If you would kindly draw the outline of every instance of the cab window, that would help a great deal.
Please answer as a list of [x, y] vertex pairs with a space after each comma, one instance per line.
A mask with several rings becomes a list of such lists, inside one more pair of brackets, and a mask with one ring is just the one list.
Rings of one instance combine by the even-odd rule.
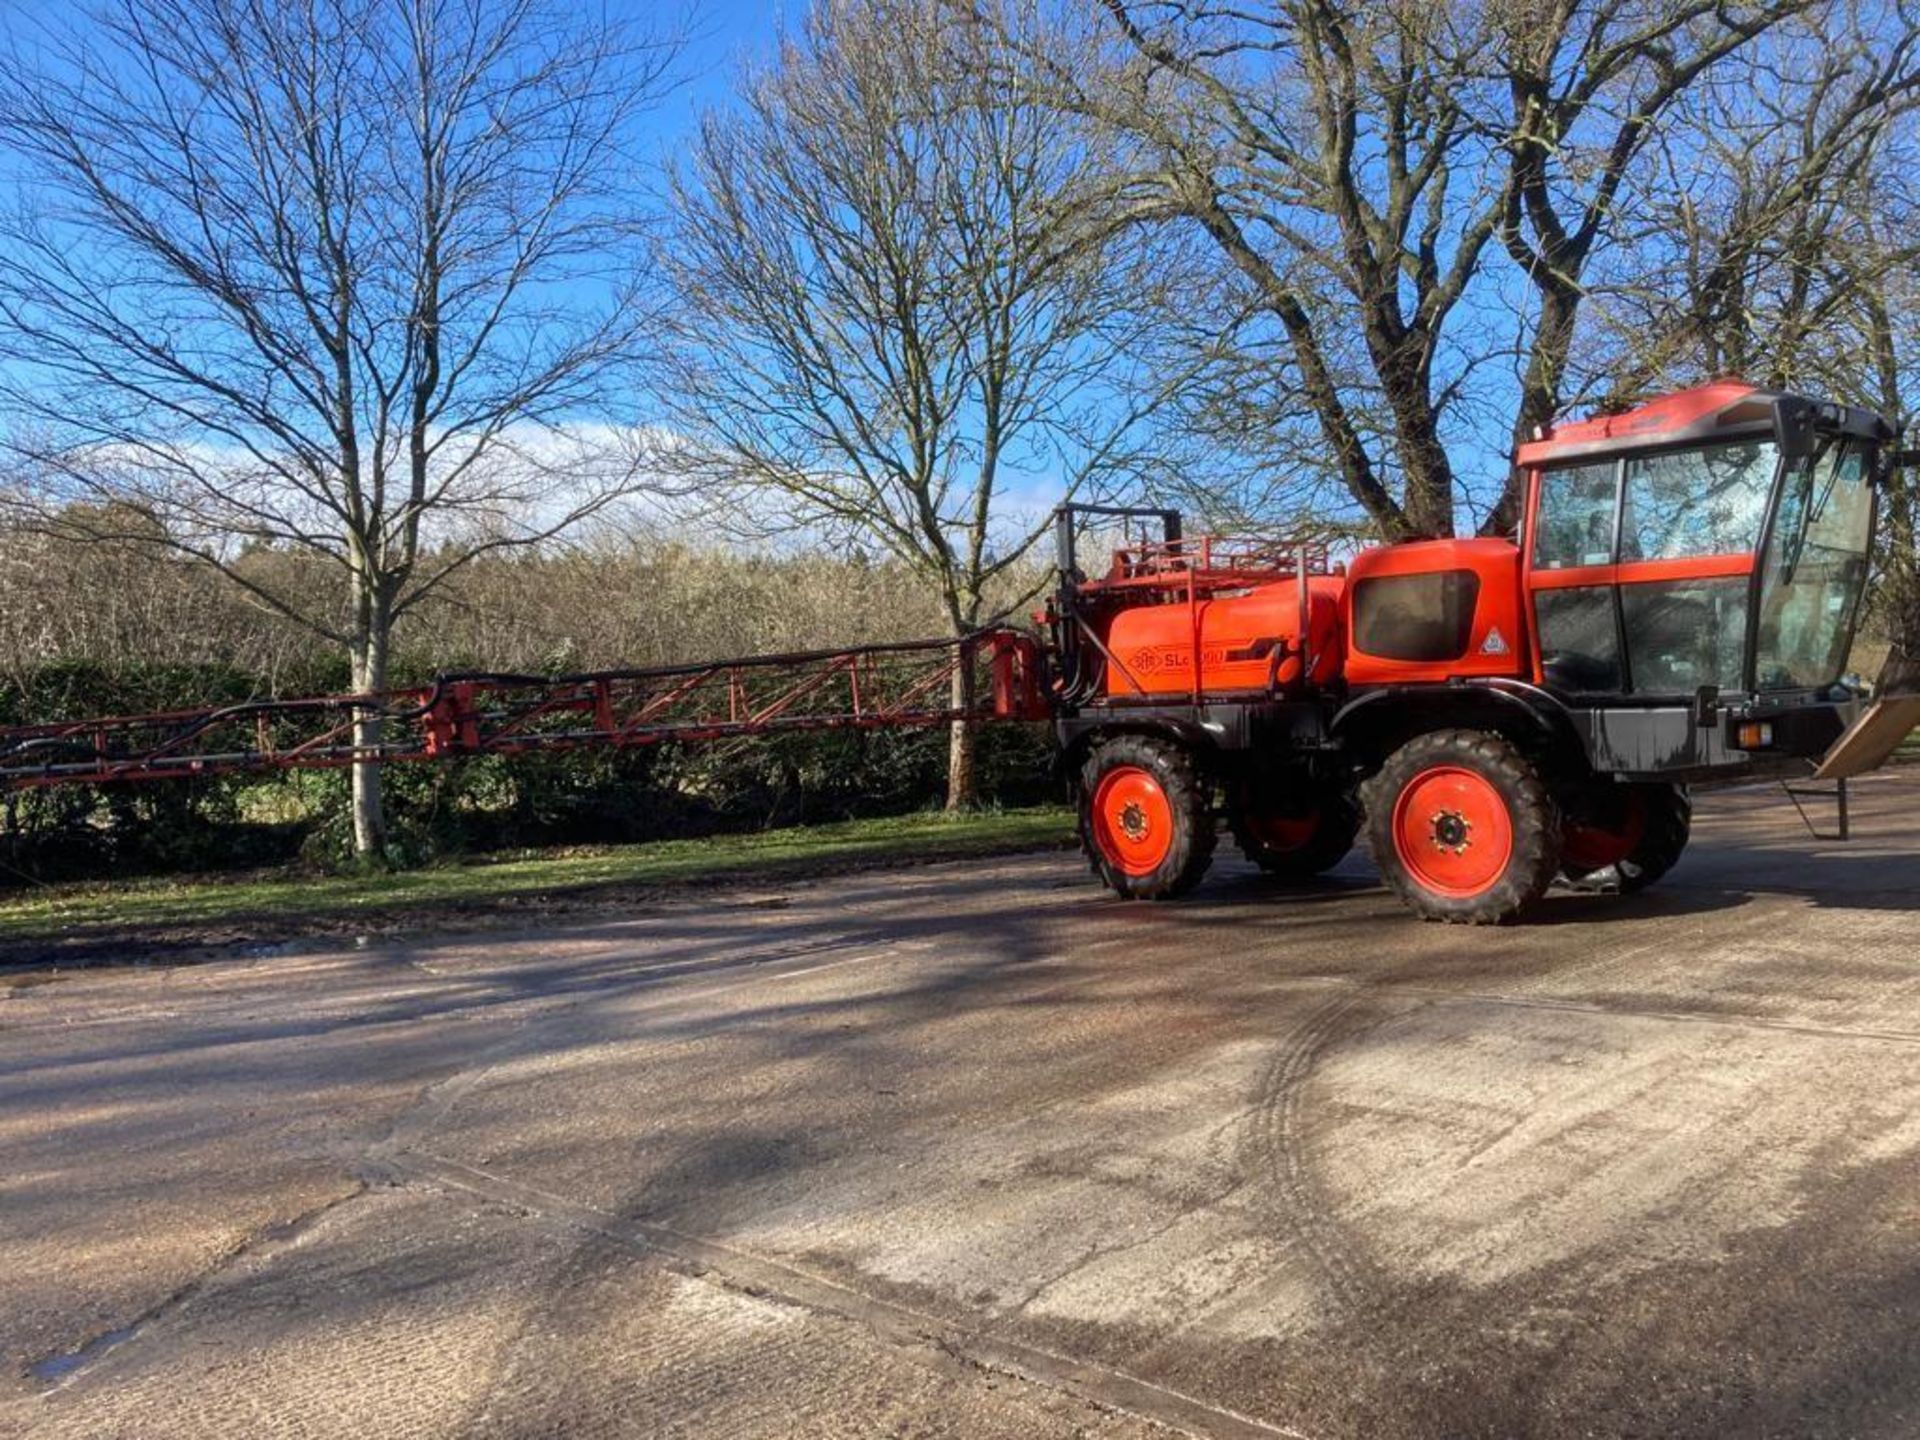
[[1730, 691], [1741, 688], [1747, 626], [1749, 580], [1743, 577], [1680, 582], [1645, 582], [1620, 587], [1634, 693], [1685, 696], [1707, 685]]
[[1845, 668], [1862, 593], [1868, 579], [1873, 503], [1866, 453], [1859, 448], [1828, 446], [1789, 473], [1781, 508], [1763, 563], [1756, 678], [1762, 690], [1820, 687], [1834, 682]]
[[1480, 586], [1478, 575], [1470, 569], [1399, 576], [1368, 577], [1356, 583], [1353, 605], [1353, 641], [1355, 648], [1367, 654], [1394, 660], [1432, 662], [1451, 660], [1465, 656], [1470, 643]]
[[1755, 550], [1777, 466], [1777, 446], [1769, 440], [1708, 446], [1635, 459], [1627, 463], [1620, 557], [1621, 563], [1743, 553]]
[[1612, 564], [1618, 469], [1612, 461], [1547, 470], [1541, 476], [1533, 562], [1537, 569], [1556, 569]]
[[1620, 659], [1614, 588], [1610, 586], [1585, 586], [1574, 588], [1536, 591], [1534, 601], [1541, 662], [1546, 682], [1555, 688], [1575, 692], [1618, 692], [1625, 689]]

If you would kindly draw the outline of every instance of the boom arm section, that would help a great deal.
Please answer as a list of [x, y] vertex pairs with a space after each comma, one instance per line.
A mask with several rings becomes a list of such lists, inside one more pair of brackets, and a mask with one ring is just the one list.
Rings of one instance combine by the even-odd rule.
[[[1038, 643], [1012, 628], [988, 628], [965, 637], [553, 677], [489, 673], [444, 674], [427, 687], [373, 694], [258, 701], [198, 710], [0, 728], [0, 788], [13, 789], [245, 772], [343, 767], [362, 760], [413, 761], [465, 755], [552, 752], [599, 746], [620, 748], [791, 731], [932, 726], [956, 720], [1038, 720], [1050, 715]], [[356, 726], [367, 720], [383, 721], [377, 743], [357, 742]]]

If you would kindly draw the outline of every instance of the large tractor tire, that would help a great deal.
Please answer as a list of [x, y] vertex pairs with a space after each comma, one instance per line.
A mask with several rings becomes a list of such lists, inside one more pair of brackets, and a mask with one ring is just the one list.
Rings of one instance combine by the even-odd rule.
[[1234, 804], [1229, 815], [1230, 829], [1242, 854], [1265, 871], [1288, 881], [1306, 881], [1332, 868], [1350, 852], [1362, 825], [1362, 813], [1354, 797], [1335, 790], [1313, 798], [1303, 805], [1292, 807], [1243, 799]]
[[1568, 816], [1563, 827], [1562, 877], [1575, 888], [1635, 893], [1657, 882], [1678, 862], [1690, 839], [1691, 799], [1684, 785], [1644, 783], [1614, 787], [1597, 795], [1581, 816]]
[[1366, 788], [1369, 846], [1383, 878], [1405, 904], [1423, 918], [1451, 923], [1494, 924], [1510, 921], [1540, 899], [1560, 869], [1562, 821], [1551, 795], [1531, 763], [1505, 739], [1492, 732], [1452, 729], [1419, 736], [1396, 751]]
[[1216, 840], [1211, 786], [1189, 750], [1171, 741], [1128, 734], [1108, 741], [1093, 752], [1082, 768], [1080, 779], [1080, 836], [1094, 873], [1120, 896], [1161, 901], [1188, 892], [1200, 881], [1210, 863]]

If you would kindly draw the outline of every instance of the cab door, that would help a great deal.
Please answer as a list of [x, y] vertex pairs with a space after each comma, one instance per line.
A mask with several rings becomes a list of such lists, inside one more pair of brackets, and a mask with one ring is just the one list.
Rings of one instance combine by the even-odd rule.
[[1780, 462], [1773, 440], [1757, 438], [1651, 451], [1542, 469], [1535, 481], [1526, 574], [1538, 645], [1536, 679], [1573, 694], [1610, 693], [1685, 698], [1707, 685], [1729, 692], [1744, 688], [1755, 555]]
[[1552, 466], [1534, 472], [1523, 568], [1526, 592], [1532, 609], [1535, 681], [1572, 694], [1616, 694], [1626, 689], [1618, 593], [1617, 547], [1620, 503], [1620, 465], [1615, 459]]

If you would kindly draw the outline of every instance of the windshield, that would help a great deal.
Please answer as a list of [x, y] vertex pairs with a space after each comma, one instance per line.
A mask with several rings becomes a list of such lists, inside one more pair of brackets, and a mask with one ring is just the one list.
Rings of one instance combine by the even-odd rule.
[[1859, 601], [1867, 577], [1873, 503], [1866, 447], [1828, 438], [1805, 463], [1796, 464], [1785, 479], [1777, 520], [1763, 561], [1756, 666], [1756, 680], [1761, 690], [1820, 688], [1836, 682], [1845, 667]]

